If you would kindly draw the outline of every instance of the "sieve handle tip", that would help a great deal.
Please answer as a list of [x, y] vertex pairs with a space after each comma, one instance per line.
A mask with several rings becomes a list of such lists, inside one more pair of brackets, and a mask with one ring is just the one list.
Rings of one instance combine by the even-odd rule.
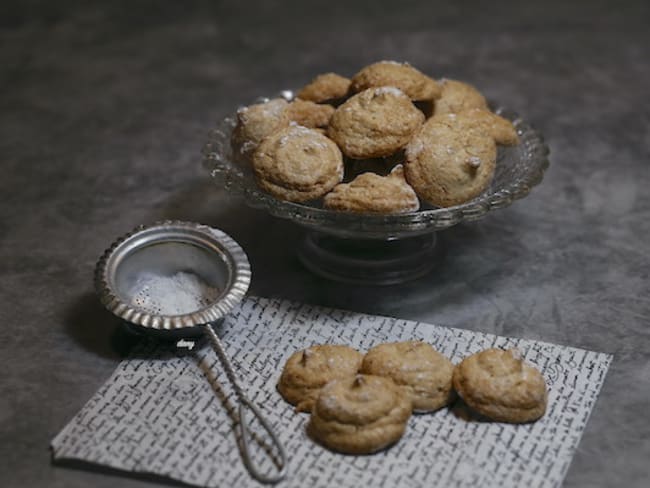
[[[279, 482], [286, 476], [287, 464], [285, 451], [280, 441], [265, 418], [256, 406], [245, 397], [240, 398], [239, 413], [239, 423], [242, 442], [242, 454], [244, 462], [252, 476], [261, 482], [270, 484]], [[258, 420], [271, 439], [273, 445], [277, 451], [278, 458], [273, 460], [278, 470], [276, 473], [272, 474], [261, 473], [255, 464], [251, 456], [249, 439], [252, 437], [246, 416], [246, 408], [248, 408]]]

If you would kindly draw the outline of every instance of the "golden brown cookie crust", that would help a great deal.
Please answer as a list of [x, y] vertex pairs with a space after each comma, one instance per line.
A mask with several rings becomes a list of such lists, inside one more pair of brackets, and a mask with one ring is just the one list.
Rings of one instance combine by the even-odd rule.
[[343, 161], [341, 153], [335, 143], [318, 132], [298, 125], [292, 125], [272, 134], [263, 140], [253, 155], [253, 166], [258, 186], [277, 198], [295, 202], [302, 202], [319, 198], [328, 192], [343, 179]]
[[403, 342], [380, 344], [370, 349], [365, 356], [360, 371], [367, 374], [389, 377], [398, 385], [402, 386], [412, 400], [414, 412], [429, 412], [437, 410], [449, 404], [453, 396], [452, 391], [452, 378], [454, 367], [450, 360], [438, 352], [430, 345], [421, 341], [407, 341]]
[[548, 395], [545, 381], [541, 373], [531, 365], [523, 361], [518, 350], [504, 350], [492, 348], [477, 353], [466, 358], [455, 368], [453, 376], [453, 387], [465, 403], [477, 412], [491, 419], [502, 422], [519, 423], [532, 422], [545, 414]]
[[256, 104], [240, 108], [237, 113], [237, 124], [233, 131], [231, 141], [235, 153], [243, 159], [248, 160], [252, 157], [252, 155], [264, 138], [279, 130], [288, 126], [290, 122], [287, 112], [288, 102], [281, 98], [276, 98], [264, 103]]
[[439, 115], [445, 113], [455, 113], [474, 108], [480, 108], [488, 111], [488, 105], [484, 96], [473, 86], [467, 83], [449, 79], [444, 79], [440, 81], [442, 89], [440, 98], [435, 102], [434, 115]]
[[412, 407], [410, 400], [390, 378], [368, 375], [358, 375], [355, 377], [336, 380], [329, 383], [321, 390], [314, 406], [308, 427], [310, 435], [327, 447], [335, 451], [352, 454], [369, 454], [380, 450], [398, 441], [404, 433]]
[[287, 106], [287, 113], [290, 120], [302, 126], [310, 128], [322, 128], [327, 127], [329, 121], [335, 110], [333, 106], [325, 104], [319, 104], [309, 101], [296, 99]]
[[307, 412], [311, 410], [321, 388], [330, 381], [338, 378], [353, 377], [360, 367], [363, 355], [351, 347], [340, 345], [325, 344], [312, 346], [304, 350], [293, 353], [286, 362], [278, 384], [278, 390], [286, 401], [296, 406], [296, 411]]
[[397, 165], [388, 176], [381, 176], [370, 172], [361, 174], [349, 183], [342, 183], [338, 185], [324, 197], [323, 207], [328, 209], [348, 212], [365, 213], [394, 214], [419, 210], [419, 201], [415, 192], [406, 181], [402, 165]]
[[350, 83], [349, 79], [332, 72], [319, 75], [315, 78], [298, 92], [297, 97], [301, 99], [319, 103], [341, 99], [347, 96], [349, 91]]
[[460, 130], [480, 130], [491, 136], [497, 144], [508, 145], [509, 146], [518, 144], [519, 140], [517, 132], [512, 122], [486, 109], [473, 108], [461, 111], [456, 114], [446, 114], [436, 116], [451, 119], [454, 123], [458, 124]]
[[438, 83], [433, 79], [425, 75], [418, 70], [407, 63], [400, 63], [392, 61], [382, 61], [365, 67], [354, 76], [351, 81], [351, 91], [357, 93], [370, 88], [388, 86], [397, 87], [414, 101], [432, 100], [439, 97], [441, 93], [441, 89]]
[[424, 121], [424, 115], [413, 105], [408, 97], [399, 89], [392, 87], [379, 87], [366, 90], [352, 97], [336, 109], [330, 121], [328, 132], [329, 137], [337, 143], [346, 156], [356, 159], [362, 159], [386, 156], [393, 154], [406, 145]]
[[421, 199], [439, 207], [447, 207], [466, 202], [479, 195], [488, 187], [494, 175], [497, 154], [496, 145], [492, 137], [480, 131], [462, 131], [453, 123], [439, 117], [434, 117], [426, 122], [420, 131], [406, 147], [405, 175], [407, 180]]

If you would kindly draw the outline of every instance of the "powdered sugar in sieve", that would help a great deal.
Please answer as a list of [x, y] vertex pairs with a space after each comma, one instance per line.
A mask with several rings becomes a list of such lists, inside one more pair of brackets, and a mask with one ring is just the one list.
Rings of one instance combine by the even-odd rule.
[[139, 276], [134, 286], [131, 304], [151, 314], [160, 315], [181, 315], [195, 312], [208, 306], [216, 300], [220, 294], [220, 290], [209, 285], [194, 273], [186, 272], [178, 272], [170, 276], [164, 276], [148, 272], [144, 272]]

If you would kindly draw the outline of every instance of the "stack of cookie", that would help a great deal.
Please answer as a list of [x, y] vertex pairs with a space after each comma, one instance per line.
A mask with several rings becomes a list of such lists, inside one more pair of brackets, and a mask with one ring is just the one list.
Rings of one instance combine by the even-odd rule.
[[376, 345], [364, 355], [352, 348], [344, 345], [316, 345], [291, 355], [284, 368], [278, 384], [279, 393], [299, 411], [311, 413], [308, 431], [313, 438], [332, 450], [352, 454], [366, 454], [378, 451], [395, 443], [402, 437], [411, 413], [433, 412], [451, 403], [455, 392], [474, 410], [492, 420], [516, 423], [530, 422], [542, 416], [546, 410], [547, 394], [546, 385], [540, 372], [525, 362], [516, 350], [489, 349], [465, 358], [456, 368], [446, 357], [421, 340]]
[[232, 145], [238, 159], [252, 165], [258, 186], [277, 198], [295, 202], [320, 201], [325, 208], [348, 212], [386, 214], [411, 212], [419, 209], [422, 202], [439, 207], [447, 207], [468, 201], [479, 195], [489, 186], [494, 174], [497, 156], [497, 144], [514, 145], [518, 143], [517, 133], [511, 122], [491, 112], [485, 98], [471, 85], [455, 80], [434, 80], [406, 63], [383, 61], [365, 67], [350, 79], [331, 73], [320, 75], [298, 92], [297, 97], [291, 103], [281, 98], [239, 109], [237, 124], [232, 135]]

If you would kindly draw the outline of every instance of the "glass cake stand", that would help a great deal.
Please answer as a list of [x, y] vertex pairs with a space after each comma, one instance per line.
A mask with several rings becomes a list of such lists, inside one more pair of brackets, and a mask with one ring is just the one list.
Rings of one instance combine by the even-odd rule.
[[[246, 204], [254, 208], [261, 209], [276, 217], [288, 219], [307, 230], [297, 256], [309, 270], [327, 278], [361, 284], [393, 284], [417, 278], [431, 271], [435, 261], [436, 233], [461, 222], [480, 219], [490, 211], [509, 206], [513, 201], [525, 197], [535, 185], [540, 183], [549, 164], [549, 150], [540, 133], [515, 113], [497, 105], [492, 105], [493, 110], [514, 123], [520, 139], [520, 145], [509, 147], [499, 147], [495, 175], [490, 187], [477, 198], [462, 204], [446, 208], [423, 206], [420, 210], [404, 214], [384, 215], [347, 213], [323, 209], [319, 202], [303, 204], [279, 200], [257, 187], [251, 166], [237, 162], [229, 142], [236, 123], [236, 113], [223, 118], [209, 134], [209, 139], [202, 150], [203, 164], [217, 184], [232, 193], [241, 196]], [[289, 100], [293, 99], [293, 91], [284, 91], [279, 95]], [[265, 102], [268, 98], [259, 98], [255, 103]]]

